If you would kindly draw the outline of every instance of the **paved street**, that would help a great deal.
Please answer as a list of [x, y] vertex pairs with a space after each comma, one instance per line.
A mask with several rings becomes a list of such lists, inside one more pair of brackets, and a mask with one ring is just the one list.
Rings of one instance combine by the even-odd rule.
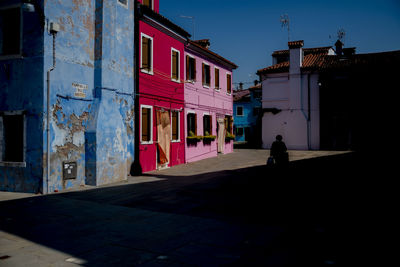
[[265, 150], [236, 149], [234, 153], [160, 171], [154, 171], [139, 177], [129, 177], [126, 182], [95, 188], [85, 187], [78, 190], [42, 196], [0, 192], [0, 266], [300, 266], [348, 265], [354, 253], [353, 248], [359, 236], [356, 229], [361, 205], [355, 189], [360, 190], [360, 177], [356, 175], [360, 164], [356, 153], [290, 151], [291, 162], [287, 169], [266, 168], [265, 164], [268, 154]]

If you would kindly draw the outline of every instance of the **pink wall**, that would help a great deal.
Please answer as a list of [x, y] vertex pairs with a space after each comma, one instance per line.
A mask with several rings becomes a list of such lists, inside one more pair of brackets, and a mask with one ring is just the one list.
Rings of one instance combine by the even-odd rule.
[[[167, 110], [181, 110], [180, 115], [180, 142], [175, 142], [171, 143], [170, 152], [170, 166], [181, 164], [185, 162], [184, 116], [183, 107], [184, 109], [184, 85], [183, 81], [184, 77], [184, 43], [171, 37], [165, 33], [149, 25], [142, 21], [139, 24], [140, 33], [153, 38], [153, 72], [151, 75], [140, 70], [139, 77], [139, 106], [146, 105], [153, 107], [153, 142], [149, 144], [139, 143], [139, 157], [143, 172], [150, 171], [156, 169], [157, 134], [156, 123], [156, 110], [161, 107]], [[181, 82], [176, 82], [171, 80], [171, 49], [172, 47], [180, 52], [180, 78]], [[138, 125], [141, 127], [141, 120]]]
[[[185, 125], [187, 125], [187, 114], [193, 112], [197, 113], [197, 135], [203, 135], [203, 115], [208, 114], [212, 116], [212, 135], [217, 136], [217, 116], [232, 115], [233, 113], [233, 105], [232, 94], [227, 94], [227, 81], [226, 74], [228, 73], [232, 75], [232, 72], [225, 67], [212, 61], [205, 59], [208, 58], [186, 48], [185, 55], [190, 55], [196, 59], [196, 78], [194, 82], [185, 82]], [[186, 162], [191, 162], [215, 156], [217, 155], [217, 139], [209, 144], [205, 144], [201, 141], [196, 144], [195, 146], [186, 144], [185, 148], [186, 154]], [[210, 72], [211, 76], [209, 88], [203, 86], [202, 81], [202, 63], [205, 62], [210, 66]], [[220, 84], [220, 88], [218, 91], [215, 87], [215, 67], [219, 68]], [[228, 142], [224, 142], [224, 153], [229, 153], [233, 151], [233, 141]], [[187, 131], [185, 128], [185, 137], [187, 137]], [[233, 85], [230, 86], [233, 90]], [[233, 75], [231, 80], [233, 80]]]

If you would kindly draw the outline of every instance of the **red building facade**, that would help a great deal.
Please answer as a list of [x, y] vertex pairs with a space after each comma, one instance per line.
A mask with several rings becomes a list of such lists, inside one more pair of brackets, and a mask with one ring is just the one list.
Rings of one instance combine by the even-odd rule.
[[140, 8], [139, 31], [139, 88], [138, 92], [139, 102], [139, 159], [142, 171], [145, 172], [157, 169], [174, 166], [185, 162], [184, 101], [184, 47], [187, 39], [190, 35], [184, 30], [159, 14], [159, 0], [143, 0]]

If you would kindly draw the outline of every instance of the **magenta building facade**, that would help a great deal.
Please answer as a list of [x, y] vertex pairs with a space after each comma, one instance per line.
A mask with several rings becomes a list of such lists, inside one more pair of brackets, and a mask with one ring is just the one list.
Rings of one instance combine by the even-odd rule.
[[139, 103], [139, 159], [142, 171], [146, 172], [185, 163], [184, 111], [184, 47], [190, 35], [185, 31], [158, 13], [159, 1], [154, 0], [140, 2], [142, 12], [139, 23], [139, 55], [139, 87], [138, 91]]
[[186, 127], [185, 132], [186, 143], [185, 144], [185, 162], [192, 162], [208, 158], [217, 156], [218, 153], [233, 153], [233, 103], [232, 92], [233, 70], [238, 67], [233, 63], [213, 52], [209, 48], [210, 44], [209, 40], [190, 41], [189, 39], [185, 47], [185, 76], [184, 97], [185, 123]]

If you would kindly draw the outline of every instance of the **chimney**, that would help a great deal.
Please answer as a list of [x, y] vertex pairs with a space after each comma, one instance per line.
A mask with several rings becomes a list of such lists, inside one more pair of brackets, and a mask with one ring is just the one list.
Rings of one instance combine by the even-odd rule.
[[336, 50], [336, 55], [338, 56], [342, 56], [343, 54], [343, 43], [339, 40], [337, 40], [336, 44], [335, 42]]
[[289, 50], [289, 59], [290, 65], [289, 72], [292, 73], [300, 73], [300, 69], [302, 65], [303, 59], [303, 53], [302, 48], [304, 44], [304, 40], [300, 40], [298, 41], [294, 41], [288, 42]]

